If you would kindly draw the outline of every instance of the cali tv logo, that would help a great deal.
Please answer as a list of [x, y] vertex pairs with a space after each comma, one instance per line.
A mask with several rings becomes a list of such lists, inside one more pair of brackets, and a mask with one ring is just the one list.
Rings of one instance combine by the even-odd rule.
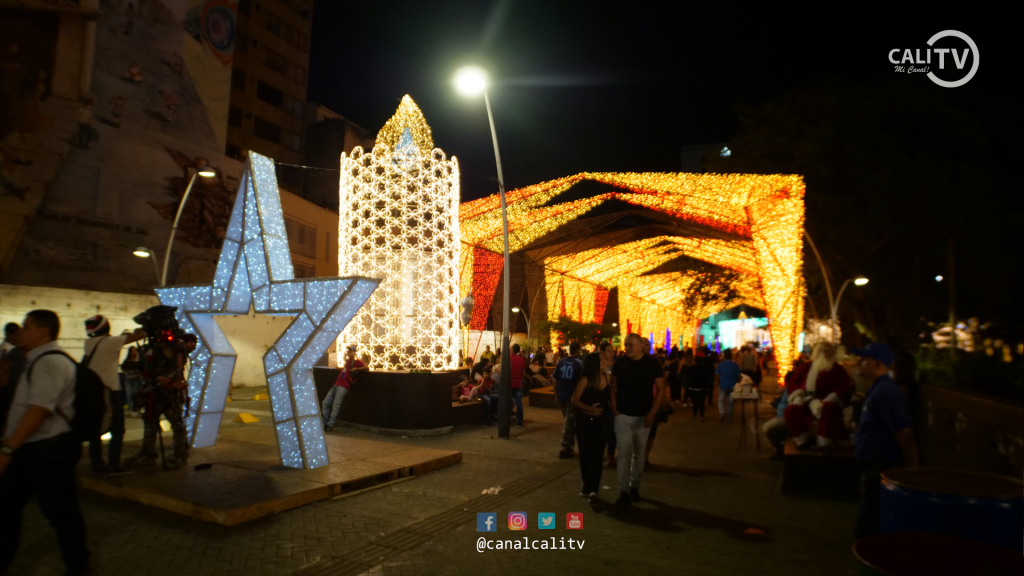
[[[894, 48], [889, 51], [888, 57], [890, 62], [895, 65], [894, 70], [899, 73], [927, 73], [927, 77], [937, 85], [947, 88], [954, 88], [962, 86], [971, 80], [977, 72], [979, 65], [979, 51], [977, 45], [969, 36], [962, 32], [954, 30], [946, 30], [935, 34], [927, 41], [928, 49]], [[969, 56], [972, 62], [970, 69], [964, 77], [957, 80], [949, 81], [939, 78], [932, 70], [932, 65], [937, 65], [939, 70], [945, 70], [947, 64], [953, 64], [959, 71], [965, 67]], [[949, 48], [937, 48], [933, 47], [936, 41], [948, 37], [958, 38], [966, 43], [967, 47], [960, 51], [955, 47]]]

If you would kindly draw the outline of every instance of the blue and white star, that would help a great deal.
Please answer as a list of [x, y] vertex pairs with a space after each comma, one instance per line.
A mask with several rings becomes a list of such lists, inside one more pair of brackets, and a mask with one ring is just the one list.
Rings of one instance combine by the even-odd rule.
[[296, 316], [290, 325], [263, 357], [268, 381], [276, 434], [283, 465], [296, 468], [314, 468], [329, 464], [311, 370], [381, 282], [365, 277], [295, 279], [289, 250], [273, 160], [250, 151], [212, 285], [156, 288], [161, 304], [178, 307], [177, 318], [184, 330], [198, 334], [199, 342], [191, 357], [188, 385], [190, 404], [186, 423], [191, 447], [206, 447], [215, 444], [237, 355], [213, 316], [248, 314], [252, 307], [256, 313]]

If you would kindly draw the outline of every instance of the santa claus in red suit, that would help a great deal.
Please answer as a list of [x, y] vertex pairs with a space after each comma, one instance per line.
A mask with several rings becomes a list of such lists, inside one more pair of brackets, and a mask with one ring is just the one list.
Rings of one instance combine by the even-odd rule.
[[784, 412], [784, 418], [791, 435], [802, 450], [813, 446], [815, 439], [819, 447], [831, 446], [834, 441], [849, 438], [843, 423], [843, 409], [848, 406], [853, 392], [853, 383], [845, 368], [835, 361], [835, 349], [830, 342], [819, 342], [814, 349], [811, 362], [802, 365], [792, 380], [788, 406]]

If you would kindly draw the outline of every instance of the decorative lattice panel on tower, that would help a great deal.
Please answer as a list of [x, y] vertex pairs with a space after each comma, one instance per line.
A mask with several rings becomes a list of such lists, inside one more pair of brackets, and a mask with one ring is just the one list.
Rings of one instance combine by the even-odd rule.
[[338, 339], [339, 360], [346, 345], [357, 345], [358, 354], [369, 353], [371, 369], [422, 369], [443, 370], [456, 368], [460, 332], [458, 321], [460, 243], [459, 222], [459, 172], [456, 158], [447, 159], [441, 150], [433, 148], [431, 131], [418, 107], [408, 95], [404, 97], [395, 115], [382, 128], [370, 153], [359, 147], [341, 157], [339, 220], [339, 275], [359, 275], [381, 279], [380, 286]]

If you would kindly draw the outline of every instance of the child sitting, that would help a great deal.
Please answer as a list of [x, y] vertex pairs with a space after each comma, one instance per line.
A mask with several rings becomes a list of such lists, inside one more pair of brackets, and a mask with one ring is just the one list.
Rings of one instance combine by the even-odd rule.
[[459, 402], [461, 403], [475, 400], [479, 398], [480, 384], [475, 385], [471, 382], [468, 381], [463, 383], [459, 398]]
[[482, 372], [482, 377], [479, 383], [476, 387], [476, 393], [477, 397], [481, 397], [485, 395], [494, 394], [495, 392], [495, 382], [492, 376], [492, 372], [489, 367]]

